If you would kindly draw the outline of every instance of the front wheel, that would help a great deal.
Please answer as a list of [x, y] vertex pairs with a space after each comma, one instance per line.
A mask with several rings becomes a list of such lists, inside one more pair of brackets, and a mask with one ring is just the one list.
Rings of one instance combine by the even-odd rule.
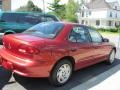
[[51, 73], [50, 77], [49, 78], [51, 84], [56, 86], [60, 86], [63, 85], [69, 80], [72, 73], [72, 71], [73, 67], [71, 62], [67, 60], [63, 60], [61, 61], [54, 67], [52, 72]]
[[115, 50], [112, 50], [109, 55], [109, 57], [107, 61], [107, 64], [112, 64], [115, 60], [115, 54], [116, 54]]

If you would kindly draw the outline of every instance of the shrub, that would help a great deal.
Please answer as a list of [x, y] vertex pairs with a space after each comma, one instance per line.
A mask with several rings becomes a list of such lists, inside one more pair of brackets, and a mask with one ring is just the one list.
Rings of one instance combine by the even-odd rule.
[[103, 28], [100, 28], [96, 30], [101, 31], [106, 32], [104, 31], [113, 32], [118, 32], [119, 29], [120, 31], [120, 29], [116, 28], [107, 29]]
[[118, 32], [118, 29], [116, 28], [114, 29], [110, 29], [110, 32]]

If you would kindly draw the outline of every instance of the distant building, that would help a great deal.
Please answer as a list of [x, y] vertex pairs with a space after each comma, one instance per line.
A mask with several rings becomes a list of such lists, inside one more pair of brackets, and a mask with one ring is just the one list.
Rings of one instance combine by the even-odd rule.
[[11, 0], [0, 0], [0, 10], [5, 11], [11, 11]]
[[117, 1], [115, 2], [107, 2], [104, 0], [85, 0], [85, 3], [81, 5], [80, 9], [78, 13], [78, 15], [79, 23], [82, 24], [96, 27], [97, 28], [115, 28], [116, 26], [120, 26], [120, 6]]

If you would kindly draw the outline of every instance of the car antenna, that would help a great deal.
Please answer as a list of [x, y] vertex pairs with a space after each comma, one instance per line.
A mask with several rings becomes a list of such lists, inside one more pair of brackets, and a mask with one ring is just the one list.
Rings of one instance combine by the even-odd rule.
[[43, 9], [44, 21], [42, 22], [45, 22], [45, 10], [46, 12], [45, 7], [45, 1], [43, 0]]

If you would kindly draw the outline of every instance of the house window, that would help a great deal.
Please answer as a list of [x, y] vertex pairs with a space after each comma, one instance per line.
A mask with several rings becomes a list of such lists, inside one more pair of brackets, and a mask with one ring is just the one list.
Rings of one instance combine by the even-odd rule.
[[117, 12], [116, 14], [116, 19], [117, 17]]
[[92, 14], [90, 10], [89, 13], [90, 16]]
[[84, 9], [84, 5], [82, 8]]
[[89, 15], [89, 12], [86, 12], [86, 17], [90, 16]]
[[82, 20], [81, 24], [84, 24], [84, 20]]
[[117, 27], [118, 26], [118, 22], [115, 22], [115, 26]]
[[112, 21], [108, 21], [108, 26], [112, 26]]
[[82, 17], [84, 17], [84, 11], [82, 11]]
[[115, 6], [115, 10], [117, 10], [117, 6]]
[[88, 25], [88, 21], [86, 21], [85, 24]]
[[110, 12], [110, 17], [112, 17], [112, 12]]
[[96, 20], [96, 25], [99, 26], [100, 24], [100, 20]]

